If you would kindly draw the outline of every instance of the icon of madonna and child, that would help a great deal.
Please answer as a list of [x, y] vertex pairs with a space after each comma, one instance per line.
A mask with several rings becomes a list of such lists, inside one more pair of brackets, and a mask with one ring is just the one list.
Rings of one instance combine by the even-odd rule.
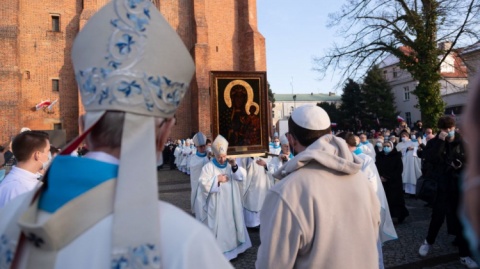
[[219, 131], [222, 136], [226, 137], [229, 142], [230, 146], [246, 146], [261, 145], [261, 130], [260, 109], [258, 104], [254, 99], [254, 94], [251, 86], [246, 81], [240, 80], [232, 80], [225, 88], [223, 96], [224, 104], [220, 106], [219, 116], [220, 126]]

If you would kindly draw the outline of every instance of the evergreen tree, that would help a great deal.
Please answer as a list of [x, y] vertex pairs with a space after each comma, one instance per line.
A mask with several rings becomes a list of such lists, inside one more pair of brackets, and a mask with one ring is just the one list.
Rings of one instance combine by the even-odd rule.
[[319, 103], [317, 103], [317, 105], [325, 110], [329, 116], [332, 123], [337, 123], [337, 128], [341, 128], [339, 121], [341, 118], [339, 109], [335, 103], [321, 102]]
[[[396, 121], [396, 108], [394, 104], [394, 96], [389, 85], [378, 66], [373, 66], [368, 72], [361, 87], [362, 97], [366, 116], [364, 120], [366, 126], [370, 129], [377, 129], [380, 127], [394, 128]], [[378, 118], [379, 124], [376, 122]]]
[[276, 107], [275, 106], [275, 98], [273, 93], [270, 87], [270, 85], [267, 81], [268, 97], [269, 101], [272, 103], [272, 108]]
[[341, 103], [340, 109], [341, 121], [342, 125], [345, 129], [356, 130], [363, 128], [363, 119], [365, 116], [362, 105], [361, 89], [359, 84], [351, 79], [347, 79], [347, 81], [343, 89], [343, 93], [341, 97], [342, 105]]

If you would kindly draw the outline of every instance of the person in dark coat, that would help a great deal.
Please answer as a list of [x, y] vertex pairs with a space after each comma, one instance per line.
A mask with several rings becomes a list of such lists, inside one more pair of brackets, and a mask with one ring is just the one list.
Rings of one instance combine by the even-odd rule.
[[427, 171], [425, 177], [434, 179], [437, 183], [437, 193], [436, 198], [433, 204], [432, 214], [427, 236], [425, 240], [419, 249], [420, 256], [426, 256], [434, 243], [441, 227], [446, 219], [450, 224], [448, 228], [449, 233], [456, 235], [460, 258], [460, 262], [470, 268], [478, 268], [478, 266], [470, 257], [470, 252], [465, 238], [463, 234], [463, 230], [457, 215], [457, 210], [459, 205], [460, 193], [460, 177], [467, 161], [463, 144], [463, 140], [459, 133], [455, 132], [455, 118], [448, 116], [444, 116], [439, 119], [437, 126], [440, 131], [435, 138], [428, 141], [423, 153], [426, 162], [432, 168]]
[[386, 195], [391, 215], [393, 221], [401, 224], [408, 215], [409, 217], [409, 212], [405, 205], [402, 177], [403, 167], [401, 152], [396, 151], [392, 142], [388, 141], [383, 144], [383, 150], [376, 155], [376, 164]]

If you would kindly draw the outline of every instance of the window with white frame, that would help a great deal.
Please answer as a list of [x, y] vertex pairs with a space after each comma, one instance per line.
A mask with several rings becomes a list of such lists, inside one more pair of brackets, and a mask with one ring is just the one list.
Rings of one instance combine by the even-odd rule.
[[404, 101], [406, 101], [410, 100], [410, 90], [408, 86], [405, 86], [404, 89]]

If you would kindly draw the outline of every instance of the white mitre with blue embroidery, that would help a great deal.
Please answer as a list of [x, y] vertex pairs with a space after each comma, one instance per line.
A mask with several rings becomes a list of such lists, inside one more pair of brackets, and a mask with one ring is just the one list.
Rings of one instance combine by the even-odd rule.
[[115, 192], [112, 239], [112, 268], [160, 268], [162, 259], [159, 248], [160, 232], [158, 205], [156, 136], [155, 129], [161, 119], [172, 118], [188, 88], [195, 69], [191, 56], [180, 38], [149, 0], [113, 0], [96, 13], [84, 27], [75, 40], [72, 51], [72, 58], [75, 73], [85, 111], [85, 128], [87, 133], [103, 115], [107, 111], [126, 111], [123, 129], [119, 169]]
[[75, 73], [83, 104], [87, 112], [93, 111], [116, 110], [167, 118], [173, 117], [176, 110], [188, 87], [195, 70], [193, 61], [183, 42], [163, 17], [148, 0], [116, 0], [109, 3], [92, 17], [77, 36], [73, 45], [72, 56]]
[[197, 147], [201, 146], [206, 145], [206, 141], [207, 139], [205, 135], [201, 132], [198, 132], [192, 139], [193, 142], [196, 147]]
[[226, 155], [227, 153], [229, 143], [228, 142], [222, 135], [218, 135], [215, 139], [212, 144], [212, 150], [215, 156], [218, 156], [224, 154]]

